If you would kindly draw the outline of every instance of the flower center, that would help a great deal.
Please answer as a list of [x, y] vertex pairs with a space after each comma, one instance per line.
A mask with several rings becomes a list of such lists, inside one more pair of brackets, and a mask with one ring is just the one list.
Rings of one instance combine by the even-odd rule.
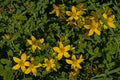
[[39, 42], [40, 41], [36, 40], [32, 42], [34, 43], [33, 44], [37, 46], [38, 46]]
[[75, 17], [76, 16], [76, 12], [72, 12], [72, 16]]
[[51, 62], [47, 62], [47, 66], [51, 67], [50, 66], [53, 64]]
[[77, 63], [77, 60], [73, 60], [73, 62], [76, 66]]
[[60, 49], [63, 54], [65, 51], [65, 50], [66, 49], [62, 48]]
[[21, 60], [19, 64], [22, 66], [24, 66], [24, 62]]

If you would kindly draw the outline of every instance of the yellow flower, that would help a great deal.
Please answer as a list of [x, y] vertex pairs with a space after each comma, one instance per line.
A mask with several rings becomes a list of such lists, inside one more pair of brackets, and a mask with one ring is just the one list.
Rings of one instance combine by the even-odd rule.
[[94, 32], [98, 35], [102, 34], [101, 33], [98, 29], [98, 25], [99, 27], [98, 22], [95, 22], [95, 20], [92, 20], [89, 24], [85, 24], [84, 26], [86, 29], [90, 29], [88, 35], [89, 36], [93, 35]]
[[77, 26], [77, 22], [72, 21], [68, 21], [67, 25], [72, 25]]
[[74, 71], [70, 71], [72, 72], [69, 72], [69, 76], [74, 77], [76, 76], [78, 72]]
[[37, 70], [35, 70], [43, 65], [39, 63], [36, 67], [34, 64], [30, 63], [29, 64], [29, 65], [25, 72], [25, 74], [29, 74], [31, 71], [35, 77], [36, 76]]
[[27, 57], [25, 53], [24, 52], [21, 56], [21, 59], [17, 58], [18, 57], [13, 57], [13, 59], [17, 64], [11, 68], [14, 70], [18, 70], [20, 67], [23, 72], [27, 69], [26, 68], [25, 66], [29, 66], [29, 62], [25, 60], [27, 59]]
[[41, 50], [41, 47], [38, 46], [44, 42], [44, 39], [42, 38], [38, 40], [33, 36], [31, 36], [31, 40], [29, 39], [27, 39], [28, 44], [31, 45], [32, 49], [32, 50], [34, 53], [37, 47], [39, 50]]
[[71, 69], [74, 69], [76, 72], [77, 70], [82, 68], [80, 65], [80, 63], [84, 61], [83, 56], [81, 54], [80, 57], [77, 61], [75, 54], [74, 56], [73, 54], [71, 59], [73, 60], [66, 59], [66, 62], [69, 64], [71, 64]]
[[64, 47], [62, 43], [63, 42], [59, 42], [59, 47], [53, 47], [53, 50], [58, 53], [58, 60], [62, 59], [63, 56], [67, 57], [66, 58], [70, 57], [69, 53], [67, 51], [71, 50], [70, 49], [70, 45], [68, 45]]
[[67, 21], [71, 20], [70, 21], [74, 19], [77, 20], [79, 19], [78, 15], [79, 16], [81, 12], [76, 10], [76, 7], [74, 6], [72, 6], [72, 12], [68, 11], [66, 11], [66, 13], [69, 17], [70, 16], [67, 20]]
[[4, 34], [4, 36], [1, 36], [5, 39], [10, 40], [11, 39], [11, 35], [9, 34]]
[[55, 12], [56, 16], [59, 16], [60, 14], [60, 10], [66, 6], [64, 4], [57, 6], [54, 4], [53, 3], [53, 7], [54, 9], [48, 14], [54, 14]]
[[[109, 26], [112, 28], [116, 28], [116, 27], [113, 20], [114, 20], [115, 16], [113, 15], [112, 14], [109, 18], [105, 12], [103, 15], [103, 16], [107, 22], [108, 26]], [[104, 24], [104, 29], [107, 29], [107, 26], [105, 25]]]
[[49, 59], [47, 58], [45, 58], [44, 61], [43, 67], [46, 67], [46, 71], [50, 71], [50, 69], [52, 69], [56, 71], [57, 71], [55, 67], [56, 67], [54, 63], [55, 62], [54, 59], [47, 60]]

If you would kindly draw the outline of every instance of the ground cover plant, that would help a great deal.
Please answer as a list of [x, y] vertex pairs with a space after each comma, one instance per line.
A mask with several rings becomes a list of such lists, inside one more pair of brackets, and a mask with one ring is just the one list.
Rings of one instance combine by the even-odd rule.
[[0, 80], [120, 80], [120, 35], [120, 4], [119, 0], [0, 0]]

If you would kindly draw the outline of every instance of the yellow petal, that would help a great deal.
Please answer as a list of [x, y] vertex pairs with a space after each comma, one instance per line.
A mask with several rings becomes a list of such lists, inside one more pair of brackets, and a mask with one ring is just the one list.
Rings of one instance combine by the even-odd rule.
[[64, 47], [61, 41], [59, 43], [59, 47], [62, 48]]
[[67, 58], [71, 57], [69, 56], [71, 55], [67, 52], [64, 52], [64, 56]]
[[76, 56], [74, 55], [72, 55], [72, 60], [76, 60]]
[[81, 11], [78, 11], [76, 14], [77, 16], [80, 15]]
[[93, 29], [89, 30], [88, 36], [89, 36], [93, 35], [94, 31], [92, 30]]
[[44, 42], [44, 38], [42, 38], [39, 40], [41, 44], [42, 43]]
[[90, 29], [90, 25], [85, 25], [83, 26], [87, 29]]
[[14, 70], [17, 70], [21, 67], [19, 66], [21, 65], [17, 64], [11, 68]]
[[100, 31], [97, 29], [95, 29], [95, 33], [98, 35], [100, 35]]
[[17, 63], [19, 63], [21, 60], [19, 58], [15, 57], [13, 57], [13, 60]]
[[70, 45], [68, 45], [64, 47], [65, 51], [71, 50], [70, 49]]
[[56, 9], [58, 9], [58, 5], [57, 7], [54, 3], [53, 6], [53, 8]]
[[79, 59], [78, 62], [79, 63], [80, 63], [84, 61], [83, 56], [81, 54]]
[[26, 66], [29, 66], [30, 64], [31, 63], [27, 61], [23, 64]]
[[68, 18], [67, 21], [69, 21], [73, 20], [73, 16], [72, 16]]
[[37, 46], [38, 49], [41, 50], [41, 47]]
[[115, 24], [113, 22], [109, 22], [108, 25], [112, 28], [116, 28]]
[[25, 66], [21, 66], [21, 69], [24, 73], [26, 69]]
[[34, 53], [37, 47], [36, 45], [32, 45], [32, 50]]
[[107, 18], [107, 16], [104, 12], [103, 16], [106, 20]]
[[43, 65], [39, 63], [36, 67], [35, 65], [35, 68], [38, 68], [42, 66]]
[[24, 52], [21, 56], [21, 60], [26, 61], [27, 56]]
[[56, 10], [56, 16], [59, 16], [59, 10]]
[[62, 59], [63, 55], [63, 53], [59, 53], [58, 56], [58, 60]]
[[72, 12], [75, 13], [76, 13], [76, 7], [74, 6], [72, 6]]
[[53, 49], [54, 51], [59, 53], [60, 51], [61, 50], [57, 47], [53, 47]]
[[33, 36], [31, 36], [32, 41], [36, 41], [36, 38]]
[[48, 67], [50, 66], [46, 67], [46, 71], [50, 71], [50, 67]]
[[66, 11], [66, 15], [70, 16], [71, 14], [71, 12], [70, 11]]
[[34, 67], [32, 70], [33, 75], [36, 76], [37, 71]]
[[108, 29], [108, 28], [105, 24], [103, 27], [104, 29]]
[[68, 64], [72, 64], [74, 62], [68, 59], [66, 59], [66, 63]]
[[113, 21], [115, 17], [114, 15], [110, 16], [108, 19], [109, 21]]
[[74, 19], [77, 20], [80, 18], [77, 16], [75, 16]]
[[32, 40], [27, 39], [28, 44], [30, 45], [34, 44], [32, 42]]
[[31, 72], [31, 68], [27, 68], [25, 72], [25, 74], [29, 74]]
[[48, 58], [44, 58], [44, 61], [45, 63], [48, 62]]
[[53, 11], [49, 12], [49, 14], [54, 14], [55, 12], [55, 10], [51, 10]]
[[51, 67], [54, 68], [55, 66], [55, 64], [52, 64]]

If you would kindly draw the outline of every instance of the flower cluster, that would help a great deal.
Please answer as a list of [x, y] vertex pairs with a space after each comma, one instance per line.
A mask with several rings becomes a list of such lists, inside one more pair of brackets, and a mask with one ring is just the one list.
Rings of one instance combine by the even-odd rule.
[[[114, 25], [115, 19], [115, 15], [113, 15], [111, 10], [106, 8], [103, 8], [104, 12], [102, 11], [97, 12], [94, 10], [88, 11], [84, 5], [83, 3], [79, 3], [78, 5], [74, 6], [71, 7], [71, 11], [66, 10], [66, 6], [64, 4], [64, 8], [63, 6], [61, 10], [61, 7], [54, 4], [53, 7], [54, 8], [50, 14], [54, 14], [53, 12], [57, 12], [55, 13], [57, 16], [59, 12], [59, 16], [58, 17], [62, 15], [63, 13], [67, 15], [65, 15], [63, 16], [69, 19], [66, 19], [67, 23], [67, 25], [71, 25], [81, 29], [84, 30], [86, 30], [86, 34], [87, 32], [88, 36], [92, 36], [95, 32], [97, 35], [100, 35], [102, 30], [107, 29], [109, 28], [107, 27], [116, 28], [115, 23]], [[89, 11], [89, 15], [88, 13]], [[56, 9], [57, 8], [59, 9]]]
[[[76, 56], [74, 55], [71, 56], [69, 52], [71, 50], [71, 46], [69, 45], [64, 46], [61, 40], [60, 42], [59, 40], [58, 45], [59, 43], [59, 47], [53, 47], [53, 51], [55, 51], [52, 53], [57, 53], [59, 54], [55, 56], [57, 56], [57, 60], [56, 58], [48, 58], [44, 56], [44, 61], [41, 62], [43, 63], [40, 62], [36, 64], [35, 63], [35, 57], [32, 56], [30, 59], [30, 54], [28, 57], [27, 54], [29, 53], [25, 54], [27, 53], [22, 53], [20, 50], [21, 58], [13, 57], [14, 62], [17, 63], [17, 64], [12, 67], [13, 70], [17, 70], [21, 69], [24, 74], [28, 74], [32, 72], [35, 77], [37, 73], [37, 71], [40, 67], [41, 68], [46, 68], [44, 69], [48, 72], [52, 70], [51, 69], [55, 71], [57, 71], [56, 62], [57, 61], [63, 59], [63, 55], [66, 59], [65, 58], [66, 62], [66, 63], [71, 65], [71, 69], [72, 69], [76, 72], [78, 72], [79, 69], [82, 69], [82, 66], [81, 68], [80, 63], [84, 61], [83, 57], [81, 54], [79, 59], [76, 59]], [[43, 44], [44, 40], [43, 38], [37, 40], [32, 34], [31, 39], [32, 40], [28, 39], [27, 40], [27, 44], [30, 45], [31, 45], [31, 50], [34, 54], [36, 51], [37, 50], [41, 50], [42, 48], [43, 47], [39, 47]], [[70, 58], [70, 55], [72, 60], [68, 59]]]
[[26, 74], [29, 74], [31, 71], [35, 77], [37, 73], [37, 68], [44, 67], [42, 68], [46, 68], [46, 71], [50, 71], [50, 69], [52, 69], [56, 71], [56, 67], [54, 61], [54, 59], [47, 60], [49, 59], [47, 58], [44, 59], [44, 63], [43, 64], [39, 63], [36, 65], [35, 65], [34, 61], [35, 63], [35, 59], [33, 57], [29, 60], [27, 55], [25, 54], [27, 53], [22, 53], [21, 58], [13, 57], [13, 59], [17, 64], [11, 68], [14, 70], [19, 70], [21, 67], [22, 72]]

